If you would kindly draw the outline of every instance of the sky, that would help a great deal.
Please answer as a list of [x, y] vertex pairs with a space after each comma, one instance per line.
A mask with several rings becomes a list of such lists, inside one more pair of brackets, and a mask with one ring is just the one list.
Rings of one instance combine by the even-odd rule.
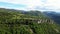
[[7, 8], [11, 9], [24, 10], [34, 10], [47, 11], [53, 11], [60, 12], [60, 0], [0, 0], [0, 8]]

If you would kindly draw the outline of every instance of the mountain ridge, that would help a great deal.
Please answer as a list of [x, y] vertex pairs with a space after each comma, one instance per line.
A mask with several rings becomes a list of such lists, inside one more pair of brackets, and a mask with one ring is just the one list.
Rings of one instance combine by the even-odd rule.
[[60, 13], [56, 12], [44, 12], [44, 14], [53, 20], [57, 23], [60, 24]]
[[[44, 15], [43, 13], [40, 12], [40, 11], [29, 11], [29, 12], [27, 11], [27, 12], [24, 11], [22, 12], [22, 11], [21, 12], [16, 10], [11, 10], [12, 9], [8, 10], [8, 9], [0, 9], [0, 34], [60, 34], [60, 27], [57, 24], [55, 24], [53, 20], [50, 21], [50, 18], [47, 17], [45, 16]], [[37, 21], [39, 21], [39, 23]], [[53, 24], [51, 22], [53, 22]], [[45, 21], [47, 21], [45, 22]], [[47, 19], [47, 20], [46, 20]], [[40, 21], [39, 20], [40, 20]], [[41, 22], [41, 23], [40, 23]]]

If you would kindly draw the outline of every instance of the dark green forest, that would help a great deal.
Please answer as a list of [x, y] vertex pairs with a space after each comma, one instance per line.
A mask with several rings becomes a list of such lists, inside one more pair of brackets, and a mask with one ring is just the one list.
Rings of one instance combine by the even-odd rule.
[[50, 18], [45, 16], [42, 12], [38, 11], [31, 11], [33, 10], [29, 11], [17, 10], [12, 9], [8, 9], [0, 8], [0, 34], [60, 34], [60, 25], [57, 24], [53, 21], [55, 20], [50, 19]]
[[53, 19], [56, 23], [60, 24], [60, 12], [56, 12], [52, 11], [51, 13], [51, 10], [49, 14], [49, 11], [45, 12], [42, 12], [47, 16], [51, 18], [49, 19]]

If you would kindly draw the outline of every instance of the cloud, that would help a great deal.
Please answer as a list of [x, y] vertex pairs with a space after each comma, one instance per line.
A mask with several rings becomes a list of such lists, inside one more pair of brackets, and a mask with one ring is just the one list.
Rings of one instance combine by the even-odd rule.
[[60, 0], [0, 0], [0, 2], [5, 2], [15, 4], [20, 4], [28, 6], [23, 8], [23, 9], [28, 10], [60, 10]]

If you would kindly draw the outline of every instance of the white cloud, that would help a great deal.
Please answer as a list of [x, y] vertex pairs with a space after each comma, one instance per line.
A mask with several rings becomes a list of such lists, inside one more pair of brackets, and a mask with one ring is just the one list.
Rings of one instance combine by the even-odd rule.
[[52, 7], [50, 8], [54, 7], [52, 8], [56, 9], [60, 8], [60, 0], [47, 0], [45, 6]]
[[60, 0], [0, 0], [0, 2], [6, 2], [16, 4], [22, 4], [27, 5], [27, 7], [23, 9], [30, 10], [31, 9], [35, 10], [35, 9], [37, 6], [43, 8], [47, 8], [48, 11], [48, 9], [53, 10], [59, 10], [60, 8]]
[[26, 9], [31, 9], [29, 8], [34, 9], [34, 7], [38, 6], [42, 6], [42, 4], [41, 0], [0, 0], [0, 2], [6, 2], [16, 4], [22, 4], [27, 5]]

